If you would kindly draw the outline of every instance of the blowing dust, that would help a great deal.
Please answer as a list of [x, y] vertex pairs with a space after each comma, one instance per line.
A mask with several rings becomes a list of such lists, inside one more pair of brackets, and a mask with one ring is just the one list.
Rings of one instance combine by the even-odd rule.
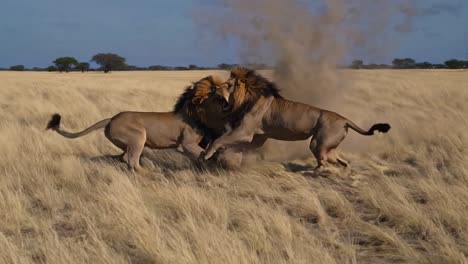
[[[236, 43], [241, 64], [245, 66], [263, 64], [273, 66], [274, 71], [261, 72], [276, 82], [286, 98], [335, 111], [349, 117], [353, 116], [352, 110], [345, 107], [347, 89], [354, 83], [351, 75], [346, 71], [338, 69], [340, 65], [349, 64], [350, 60], [364, 57], [370, 60], [381, 60], [397, 45], [398, 28], [412, 28], [412, 19], [418, 12], [407, 12], [407, 10], [418, 10], [405, 1], [363, 0], [331, 0], [311, 1], [289, 0], [225, 0], [224, 5], [215, 12], [209, 12], [196, 16], [196, 21], [212, 31], [216, 37]], [[275, 159], [293, 158], [305, 156], [310, 156], [307, 143], [303, 142], [294, 143], [269, 140], [263, 149], [265, 155]], [[398, 18], [398, 22], [394, 22], [391, 18]], [[363, 145], [358, 144], [361, 151]], [[276, 149], [281, 149], [281, 155]]]

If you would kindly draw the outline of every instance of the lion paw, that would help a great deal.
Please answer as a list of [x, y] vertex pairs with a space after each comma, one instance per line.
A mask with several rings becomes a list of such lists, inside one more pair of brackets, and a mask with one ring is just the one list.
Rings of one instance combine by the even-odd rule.
[[209, 159], [214, 155], [215, 151], [211, 150], [209, 150], [205, 153], [204, 158], [205, 161]]

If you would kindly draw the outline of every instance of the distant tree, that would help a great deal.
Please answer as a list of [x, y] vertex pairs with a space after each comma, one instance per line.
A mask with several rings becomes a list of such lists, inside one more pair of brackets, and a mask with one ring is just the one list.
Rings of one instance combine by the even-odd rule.
[[62, 72], [64, 71], [68, 73], [69, 71], [78, 65], [78, 61], [73, 57], [60, 57], [53, 61], [53, 62], [59, 71]]
[[172, 68], [167, 66], [157, 65], [151, 65], [153, 66], [149, 66], [148, 69], [153, 71], [168, 70], [172, 70]]
[[217, 67], [220, 69], [229, 70], [230, 68], [230, 64], [222, 63], [220, 65], [219, 63]]
[[448, 67], [446, 68], [453, 69], [462, 69], [466, 67], [467, 62], [460, 60], [453, 59], [449, 60], [444, 62], [444, 64]]
[[76, 65], [76, 69], [81, 71], [83, 74], [85, 71], [89, 71], [90, 65], [89, 63], [85, 62], [81, 62]]
[[174, 71], [175, 70], [181, 71], [188, 70], [190, 69], [188, 67], [180, 66], [176, 66], [178, 67], [174, 67]]
[[415, 65], [416, 63], [414, 59], [409, 58], [399, 59], [397, 58], [392, 61], [392, 63], [394, 68], [399, 69], [410, 69], [415, 68]]
[[427, 62], [424, 62], [420, 63], [416, 63], [415, 66], [416, 68], [421, 69], [432, 69], [433, 67], [433, 65], [431, 63]]
[[196, 70], [200, 69], [197, 65], [191, 64], [188, 66], [189, 70]]
[[124, 67], [119, 70], [129, 71], [133, 71], [137, 70], [138, 67], [133, 65], [125, 65]]
[[100, 53], [95, 55], [94, 55], [91, 60], [92, 61], [96, 62], [97, 64], [101, 65], [101, 69], [106, 73], [107, 73], [114, 70], [123, 70], [127, 67], [125, 63], [126, 59], [116, 54], [110, 53]]
[[354, 60], [351, 64], [350, 68], [351, 67], [353, 69], [362, 69], [364, 65], [364, 64], [363, 60]]
[[353, 69], [362, 69], [360, 68], [369, 69], [380, 69], [380, 65], [379, 65], [375, 63], [370, 63], [372, 64], [364, 65], [365, 64], [361, 65], [355, 65], [358, 66]]
[[119, 70], [130, 71], [143, 71], [148, 69], [146, 67], [142, 67], [131, 65], [125, 65], [124, 67]]
[[383, 64], [379, 64], [379, 68], [382, 69], [390, 69], [393, 67], [391, 65]]
[[219, 69], [225, 70], [229, 70], [231, 69], [240, 66], [237, 64], [232, 64], [220, 63], [222, 64], [218, 64], [217, 67]]
[[57, 67], [52, 65], [48, 67], [47, 68], [46, 70], [50, 72], [54, 72], [57, 71]]
[[448, 67], [444, 64], [434, 64], [433, 63], [432, 68], [437, 69], [445, 69]]
[[9, 69], [12, 71], [23, 71], [25, 70], [25, 66], [23, 65], [14, 65], [16, 66], [11, 66]]
[[[246, 65], [246, 67], [251, 69], [258, 70], [265, 69], [269, 68], [267, 64], [263, 63], [250, 63]], [[232, 64], [231, 67], [232, 68], [234, 68]]]

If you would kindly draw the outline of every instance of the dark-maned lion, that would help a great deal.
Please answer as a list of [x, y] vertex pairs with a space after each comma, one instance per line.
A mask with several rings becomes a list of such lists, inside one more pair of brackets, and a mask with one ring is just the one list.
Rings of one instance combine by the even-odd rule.
[[[187, 154], [194, 159], [198, 159], [203, 149], [199, 144], [204, 135], [204, 129], [193, 122], [186, 122], [188, 113], [182, 111], [178, 112], [122, 112], [111, 118], [102, 120], [80, 132], [76, 133], [67, 132], [60, 127], [61, 116], [58, 114], [53, 115], [46, 128], [51, 129], [63, 136], [67, 138], [78, 138], [98, 129], [105, 128], [105, 136], [116, 146], [125, 152], [121, 155], [122, 160], [128, 164], [130, 170], [140, 170], [139, 159], [144, 147], [155, 149], [177, 148]], [[217, 87], [221, 82], [219, 78], [208, 76], [195, 83], [185, 90], [199, 93], [193, 101], [193, 105], [203, 106], [209, 109], [209, 104], [216, 105], [222, 105], [225, 100], [220, 95], [227, 95], [226, 86]], [[211, 101], [220, 101], [215, 104]]]
[[[203, 132], [205, 136], [203, 141], [200, 145], [204, 148], [210, 142], [225, 133], [229, 128], [230, 105], [228, 103], [230, 94], [227, 90], [228, 86], [224, 84], [217, 87], [217, 92], [220, 97], [212, 97], [208, 96], [211, 91], [202, 86], [196, 86], [193, 88], [187, 88], [179, 97], [172, 111], [183, 117], [184, 121], [194, 127], [196, 127]], [[242, 153], [243, 149], [236, 147], [232, 147], [221, 153], [218, 160], [228, 168], [235, 168], [241, 165], [243, 155]]]
[[230, 120], [233, 130], [216, 139], [208, 148], [205, 155], [205, 159], [209, 159], [217, 150], [223, 147], [229, 147], [240, 143], [252, 141], [259, 138], [264, 141], [268, 138], [290, 141], [305, 140], [311, 136], [310, 149], [317, 161], [317, 168], [321, 167], [325, 161], [347, 167], [347, 163], [336, 155], [335, 150], [345, 137], [349, 128], [362, 135], [371, 136], [376, 131], [385, 133], [389, 131], [390, 125], [385, 123], [375, 124], [367, 131], [360, 128], [352, 122], [339, 114], [304, 104], [287, 100], [282, 97], [274, 84], [252, 70], [242, 68], [238, 68], [231, 71], [231, 77], [226, 83], [231, 93], [230, 100], [232, 104], [232, 114]]

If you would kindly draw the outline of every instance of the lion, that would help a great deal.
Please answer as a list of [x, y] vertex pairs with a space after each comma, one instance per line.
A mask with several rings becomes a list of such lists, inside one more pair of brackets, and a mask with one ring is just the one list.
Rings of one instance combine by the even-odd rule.
[[226, 84], [231, 95], [229, 100], [232, 105], [232, 113], [229, 121], [233, 129], [229, 132], [214, 140], [207, 149], [204, 157], [206, 161], [221, 148], [233, 146], [240, 143], [260, 142], [260, 145], [270, 138], [280, 140], [291, 141], [304, 140], [311, 137], [309, 148], [317, 161], [316, 169], [322, 167], [325, 162], [348, 167], [348, 163], [336, 155], [335, 150], [344, 139], [347, 134], [349, 128], [362, 135], [369, 136], [373, 135], [375, 131], [386, 133], [392, 128], [388, 123], [375, 123], [367, 132], [348, 119], [334, 112], [322, 109], [305, 104], [288, 100], [281, 96], [277, 87], [261, 75], [252, 70], [244, 68], [236, 68], [231, 71], [231, 75]]
[[[80, 132], [76, 133], [67, 132], [60, 127], [62, 117], [58, 114], [54, 114], [48, 124], [46, 129], [51, 129], [63, 136], [70, 139], [81, 137], [99, 129], [104, 128], [105, 135], [109, 141], [119, 148], [124, 151], [120, 157], [128, 166], [131, 171], [142, 169], [139, 161], [142, 152], [145, 146], [152, 149], [161, 149], [176, 148], [180, 151], [186, 153], [191, 159], [198, 159], [204, 150], [200, 145], [202, 138], [210, 136], [204, 134], [205, 129], [199, 124], [195, 122], [186, 122], [187, 118], [186, 113], [173, 111], [171, 112], [122, 112], [112, 117], [100, 121]], [[221, 105], [227, 99], [222, 99], [222, 95], [227, 96], [226, 86], [217, 87], [222, 81], [217, 76], [208, 76], [194, 83], [185, 90], [196, 93], [192, 101], [193, 105], [202, 106], [209, 109], [209, 104], [214, 105]], [[212, 102], [217, 100], [221, 101], [215, 104]]]
[[[219, 96], [215, 97], [208, 97], [206, 89], [202, 86], [196, 86], [192, 89], [188, 88], [180, 95], [172, 111], [182, 116], [184, 121], [189, 124], [200, 129], [205, 136], [203, 141], [199, 145], [205, 148], [212, 140], [217, 138], [230, 129], [228, 118], [230, 114], [231, 107], [229, 103], [230, 92], [226, 90], [229, 88], [225, 82], [217, 86], [216, 90]], [[236, 147], [232, 147], [220, 153], [217, 159], [221, 165], [228, 169], [237, 169], [241, 164], [243, 156], [243, 149]]]

